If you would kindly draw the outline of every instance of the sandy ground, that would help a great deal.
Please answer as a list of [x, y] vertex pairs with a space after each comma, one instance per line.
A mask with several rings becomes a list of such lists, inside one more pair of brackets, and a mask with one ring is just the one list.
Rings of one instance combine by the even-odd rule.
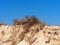
[[1, 25], [0, 28], [0, 45], [60, 45], [60, 27], [58, 26], [46, 26], [41, 30], [39, 25], [35, 25], [31, 27], [30, 28], [28, 32], [27, 33], [23, 25], [10, 26], [6, 25]]

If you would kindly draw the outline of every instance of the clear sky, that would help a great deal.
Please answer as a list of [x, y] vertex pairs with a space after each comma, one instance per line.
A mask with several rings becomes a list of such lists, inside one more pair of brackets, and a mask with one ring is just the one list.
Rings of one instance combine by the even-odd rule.
[[19, 19], [20, 17], [20, 19], [26, 16], [27, 15], [31, 16], [32, 15], [36, 16], [37, 18], [48, 24], [55, 25], [60, 25], [60, 0], [0, 0], [0, 22], [3, 22], [8, 24], [12, 24], [13, 23], [13, 19], [18, 18]]

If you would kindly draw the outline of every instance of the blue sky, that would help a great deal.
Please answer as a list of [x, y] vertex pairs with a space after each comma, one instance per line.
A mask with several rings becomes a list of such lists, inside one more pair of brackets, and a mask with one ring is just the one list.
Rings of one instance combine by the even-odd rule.
[[60, 0], [0, 0], [0, 22], [3, 23], [10, 24], [10, 26], [13, 22], [13, 19], [17, 18], [17, 19], [21, 18], [20, 19], [26, 16], [27, 15], [31, 16], [32, 15], [36, 16], [38, 19], [43, 21], [44, 22], [48, 24], [55, 25], [60, 25]]

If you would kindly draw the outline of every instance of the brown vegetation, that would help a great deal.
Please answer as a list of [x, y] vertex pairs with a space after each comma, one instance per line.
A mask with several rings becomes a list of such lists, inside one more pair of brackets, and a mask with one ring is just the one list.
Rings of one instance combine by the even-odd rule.
[[20, 24], [24, 25], [27, 24], [28, 26], [33, 25], [37, 23], [42, 23], [40, 22], [39, 21], [36, 17], [32, 16], [30, 17], [26, 16], [24, 20], [19, 20], [15, 19], [14, 21], [14, 25], [22, 25]]
[[44, 23], [40, 21], [35, 17], [34, 16], [30, 16], [30, 17], [27, 16], [22, 20], [15, 19], [13, 25], [24, 25], [27, 33], [29, 29], [29, 28], [34, 25], [37, 24], [41, 25], [40, 26], [41, 31], [45, 26], [45, 23]]
[[8, 24], [0, 23], [0, 27], [2, 25], [6, 25]]

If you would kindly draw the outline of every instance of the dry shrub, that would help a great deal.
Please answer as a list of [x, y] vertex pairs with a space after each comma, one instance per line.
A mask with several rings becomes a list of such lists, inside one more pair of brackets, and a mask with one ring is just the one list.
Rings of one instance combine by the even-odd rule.
[[0, 22], [0, 27], [1, 25], [5, 25], [7, 24], [1, 23]]
[[26, 30], [30, 28], [32, 26], [36, 24], [40, 24], [41, 29], [44, 29], [42, 28], [46, 25], [40, 21], [35, 17], [34, 16], [30, 16], [30, 17], [27, 16], [22, 20], [15, 19], [13, 25], [24, 25], [26, 28]]
[[28, 17], [27, 15], [24, 19], [25, 20], [19, 20], [15, 19], [14, 21], [14, 25], [22, 25], [20, 24], [24, 25], [27, 24], [29, 25], [33, 25], [37, 23], [40, 23], [38, 19], [36, 17], [32, 16]]

